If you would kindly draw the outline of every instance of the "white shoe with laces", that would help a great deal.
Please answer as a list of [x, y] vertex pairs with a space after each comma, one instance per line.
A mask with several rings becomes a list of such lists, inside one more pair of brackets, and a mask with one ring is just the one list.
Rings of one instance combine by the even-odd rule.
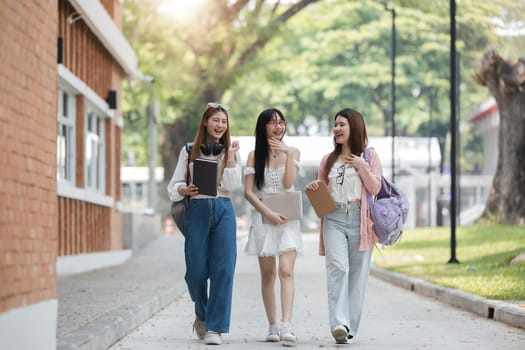
[[197, 318], [196, 318], [193, 325], [193, 329], [195, 333], [197, 333], [198, 338], [202, 340], [205, 337], [206, 333], [206, 322], [204, 321], [202, 321]]
[[280, 340], [280, 329], [279, 325], [275, 324], [276, 325], [271, 325], [268, 330], [268, 333], [266, 337], [266, 342], [279, 342]]
[[290, 324], [288, 323], [284, 323], [281, 325], [280, 334], [280, 339], [283, 343], [283, 346], [288, 346], [292, 347], [296, 345], [297, 339]]
[[210, 330], [207, 330], [204, 339], [204, 343], [208, 345], [221, 345], [222, 341], [221, 334], [218, 332]]
[[338, 325], [332, 329], [332, 335], [334, 338], [336, 342], [336, 344], [347, 344], [348, 330], [344, 325]]

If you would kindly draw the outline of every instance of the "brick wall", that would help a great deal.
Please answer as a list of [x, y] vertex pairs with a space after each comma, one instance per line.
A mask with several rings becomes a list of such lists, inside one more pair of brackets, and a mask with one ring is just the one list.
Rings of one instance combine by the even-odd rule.
[[0, 312], [46, 300], [56, 298], [56, 278], [57, 236], [58, 232], [56, 182], [57, 91], [56, 44], [58, 19], [57, 17], [57, 0], [0, 0], [0, 193]]
[[84, 21], [80, 19], [72, 23], [67, 22], [67, 17], [77, 12], [67, 0], [59, 0], [58, 13], [58, 37], [63, 38], [64, 52], [64, 65], [102, 98], [106, 98], [109, 90], [114, 89], [112, 80], [113, 62], [113, 58], [96, 36], [91, 31]]
[[59, 256], [85, 253], [99, 251], [106, 251], [110, 249], [110, 210], [105, 207], [77, 200], [67, 198], [59, 197], [59, 204], [58, 208], [60, 225], [58, 229], [59, 235]]
[[[68, 23], [67, 18], [75, 13], [73, 6], [66, 0], [58, 0], [58, 37], [63, 38], [63, 65], [97, 94], [100, 98], [105, 99], [110, 90], [117, 90], [117, 100], [121, 95], [121, 83], [124, 73], [101, 42], [91, 31], [82, 19], [77, 20], [72, 23]], [[104, 251], [122, 248], [122, 215], [113, 208], [88, 203], [75, 199], [60, 197], [58, 208], [59, 231], [58, 242], [60, 256]], [[114, 175], [120, 173], [120, 131], [113, 118], [106, 118], [105, 123], [105, 158], [106, 164], [105, 195], [111, 197], [116, 201], [120, 199], [120, 178]], [[76, 101], [76, 174], [75, 185], [82, 190], [85, 186], [85, 162], [83, 156], [85, 152], [85, 110], [87, 102], [85, 97], [77, 94]], [[110, 16], [121, 14], [120, 4], [114, 0], [102, 0], [102, 4]], [[116, 111], [115, 116], [120, 115], [120, 111]], [[115, 22], [120, 25], [120, 20]]]

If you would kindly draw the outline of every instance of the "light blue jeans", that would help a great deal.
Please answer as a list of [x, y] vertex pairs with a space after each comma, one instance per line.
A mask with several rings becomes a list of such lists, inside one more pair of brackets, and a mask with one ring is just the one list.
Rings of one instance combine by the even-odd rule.
[[185, 280], [191, 297], [195, 305], [195, 312], [198, 319], [207, 323], [207, 329], [223, 333], [229, 332], [231, 313], [233, 283], [236, 260], [236, 218], [230, 198], [219, 197], [206, 199], [192, 199], [186, 212], [185, 225], [185, 253], [186, 269]]
[[355, 336], [359, 326], [364, 302], [366, 286], [369, 273], [372, 249], [364, 252], [359, 252], [360, 234], [360, 204], [352, 204], [347, 207], [339, 207], [333, 212], [324, 217], [323, 224], [323, 239], [325, 250], [329, 312], [329, 324], [331, 329], [339, 325], [348, 326], [350, 335]]

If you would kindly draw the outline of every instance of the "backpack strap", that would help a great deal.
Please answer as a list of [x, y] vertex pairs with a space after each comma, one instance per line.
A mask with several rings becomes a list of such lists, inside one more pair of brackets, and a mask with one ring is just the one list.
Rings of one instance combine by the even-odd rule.
[[189, 165], [190, 155], [192, 151], [193, 145], [195, 143], [191, 142], [187, 142], [184, 147], [185, 147], [188, 157], [187, 156], [186, 173], [186, 185], [189, 185]]
[[370, 147], [366, 147], [368, 148], [365, 148], [364, 153], [364, 158], [366, 162], [370, 165], [370, 152], [371, 148]]
[[192, 152], [193, 144], [195, 143], [191, 142], [187, 142], [185, 145], [185, 148], [188, 154], [188, 155]]
[[[370, 147], [366, 147], [364, 151], [364, 158], [366, 162], [370, 165], [370, 155], [371, 149]], [[367, 209], [371, 208], [370, 207], [370, 203], [372, 203], [373, 199], [372, 195], [369, 192], [366, 188], [365, 188], [367, 199]]]

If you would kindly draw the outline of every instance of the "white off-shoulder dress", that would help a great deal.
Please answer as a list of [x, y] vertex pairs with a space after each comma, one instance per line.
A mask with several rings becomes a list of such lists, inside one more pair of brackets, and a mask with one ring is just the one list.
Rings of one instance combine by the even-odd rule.
[[[250, 255], [265, 256], [276, 256], [288, 251], [295, 250], [299, 253], [302, 253], [303, 247], [300, 224], [300, 220], [291, 220], [281, 225], [264, 224], [262, 220], [262, 214], [253, 208], [252, 213], [252, 221], [249, 232], [248, 240], [245, 248], [245, 252]], [[282, 182], [285, 170], [285, 166], [275, 169], [265, 168], [264, 185], [262, 189], [255, 192], [259, 198], [264, 194], [272, 194], [290, 191], [294, 191], [294, 187], [284, 190]], [[246, 175], [255, 173], [254, 167], [246, 167], [244, 171]], [[295, 166], [299, 166], [298, 161]]]

